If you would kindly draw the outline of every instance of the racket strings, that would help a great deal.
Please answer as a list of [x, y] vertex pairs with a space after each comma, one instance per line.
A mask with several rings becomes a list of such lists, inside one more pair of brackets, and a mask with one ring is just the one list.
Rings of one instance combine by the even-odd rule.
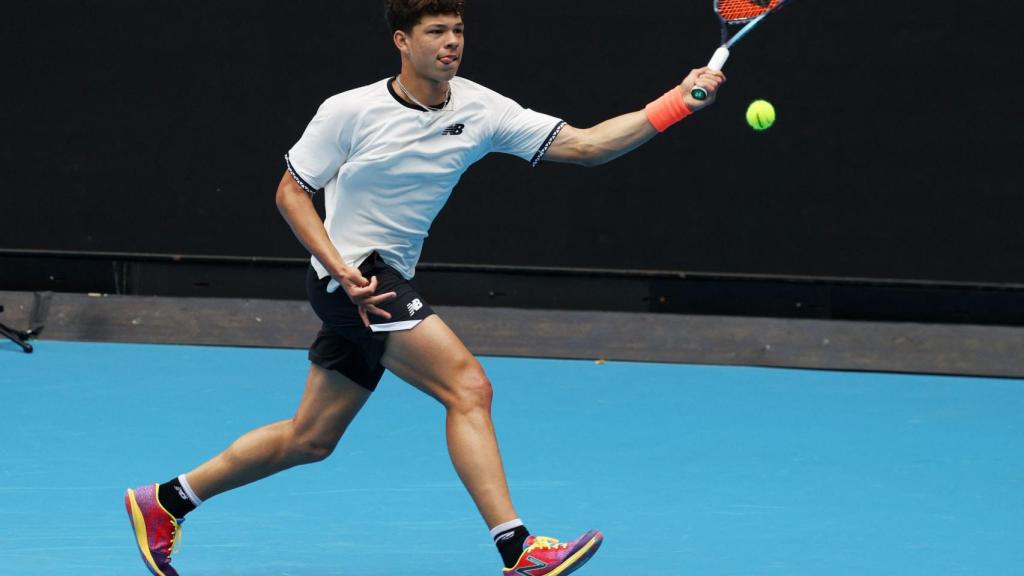
[[773, 10], [780, 4], [782, 0], [716, 0], [715, 7], [721, 19], [726, 22], [731, 23], [738, 23], [748, 21]]

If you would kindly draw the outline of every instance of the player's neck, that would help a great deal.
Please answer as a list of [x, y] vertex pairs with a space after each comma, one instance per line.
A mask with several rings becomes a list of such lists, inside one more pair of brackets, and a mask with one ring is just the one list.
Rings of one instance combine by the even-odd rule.
[[[398, 78], [402, 87], [412, 95], [416, 99], [429, 106], [442, 104], [447, 100], [449, 89], [449, 81], [443, 81], [440, 82], [424, 78], [403, 67], [402, 71]], [[403, 99], [407, 99], [403, 91], [399, 90], [397, 92], [402, 95]], [[408, 102], [412, 105], [416, 102]]]

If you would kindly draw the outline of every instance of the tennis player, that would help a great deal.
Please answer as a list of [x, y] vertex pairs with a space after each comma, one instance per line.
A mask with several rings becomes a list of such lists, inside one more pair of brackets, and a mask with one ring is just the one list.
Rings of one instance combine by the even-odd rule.
[[[516, 155], [535, 166], [542, 160], [594, 166], [632, 151], [684, 117], [712, 103], [725, 76], [706, 68], [694, 70], [678, 85], [640, 111], [616, 117], [588, 129], [578, 129], [557, 118], [521, 107], [512, 100], [457, 75], [464, 52], [464, 0], [387, 0], [386, 13], [401, 60], [401, 74], [327, 98], [285, 159], [287, 168], [275, 195], [280, 212], [312, 257], [306, 281], [310, 303], [323, 324], [309, 351], [311, 366], [302, 401], [294, 417], [248, 432], [211, 460], [167, 482], [128, 490], [124, 499], [143, 560], [154, 575], [176, 575], [170, 559], [185, 516], [207, 499], [286, 469], [326, 459], [375, 388], [385, 369], [438, 400], [446, 410], [447, 445], [453, 465], [486, 523], [501, 556], [506, 576], [566, 575], [583, 565], [600, 546], [603, 534], [593, 529], [568, 542], [529, 534], [511, 500], [490, 414], [492, 389], [481, 365], [411, 284], [427, 231], [465, 169], [491, 151]], [[311, 198], [325, 193], [326, 221], [320, 220]], [[691, 99], [690, 90], [697, 83], [710, 93], [704, 102]]]

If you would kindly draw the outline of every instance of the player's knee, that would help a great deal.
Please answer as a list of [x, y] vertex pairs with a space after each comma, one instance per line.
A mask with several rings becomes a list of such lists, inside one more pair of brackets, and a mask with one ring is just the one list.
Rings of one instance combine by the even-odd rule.
[[329, 457], [333, 452], [335, 446], [312, 442], [302, 444], [296, 448], [296, 452], [297, 460], [303, 464], [314, 463], [322, 461]]
[[305, 464], [319, 462], [324, 460], [332, 454], [337, 444], [337, 439], [297, 436], [292, 441], [290, 448], [292, 459], [296, 464]]
[[479, 364], [474, 362], [473, 365], [461, 371], [454, 395], [454, 400], [449, 408], [465, 411], [490, 410], [493, 396], [493, 390], [489, 379]]

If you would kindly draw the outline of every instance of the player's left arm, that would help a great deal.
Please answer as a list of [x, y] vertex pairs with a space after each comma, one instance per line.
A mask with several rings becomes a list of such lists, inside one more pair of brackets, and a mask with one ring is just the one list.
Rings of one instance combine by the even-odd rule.
[[[594, 166], [606, 163], [639, 147], [659, 133], [646, 109], [612, 118], [590, 128], [582, 129], [566, 125], [561, 131], [543, 158], [547, 161], [571, 163], [587, 166]], [[725, 81], [725, 75], [706, 67], [693, 70], [680, 84], [684, 104], [690, 112], [696, 112], [712, 104], [720, 87]], [[694, 100], [690, 94], [691, 89], [698, 83], [708, 90], [708, 98], [702, 101]]]

